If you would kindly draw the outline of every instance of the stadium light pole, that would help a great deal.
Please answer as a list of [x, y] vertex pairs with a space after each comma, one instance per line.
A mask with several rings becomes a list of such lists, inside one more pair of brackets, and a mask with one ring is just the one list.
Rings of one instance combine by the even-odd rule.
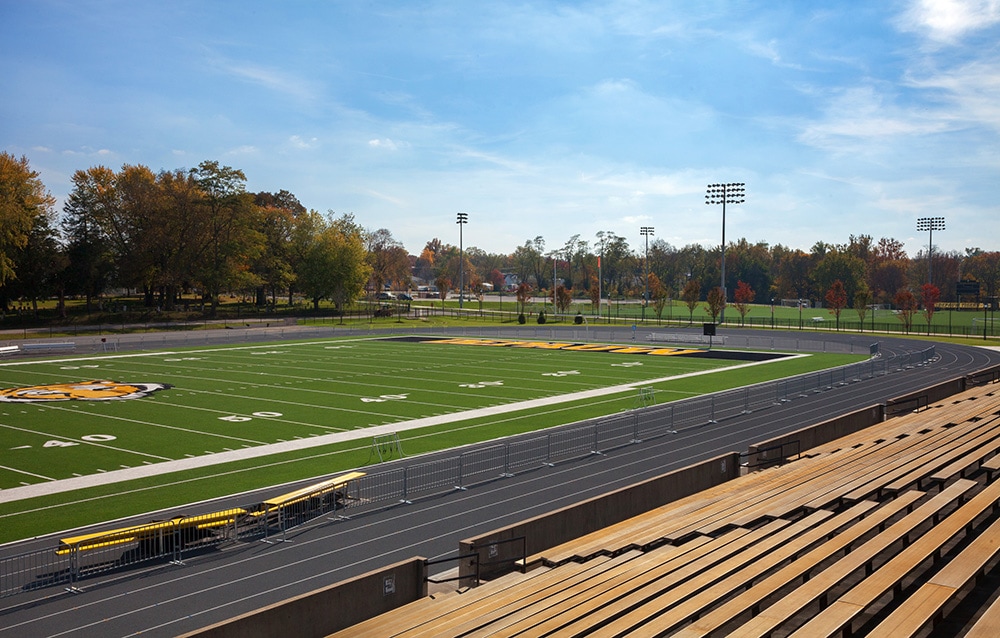
[[645, 321], [645, 316], [646, 306], [648, 306], [649, 296], [649, 277], [648, 252], [649, 236], [654, 235], [654, 227], [648, 226], [644, 226], [640, 228], [640, 233], [645, 239], [645, 283], [644, 302], [642, 308], [642, 320]]
[[932, 284], [932, 268], [933, 264], [932, 259], [932, 252], [933, 248], [932, 241], [934, 230], [945, 230], [945, 217], [923, 217], [917, 219], [917, 231], [929, 231], [928, 258], [928, 283]]
[[[597, 315], [599, 320], [601, 316], [601, 308], [603, 297], [603, 284], [602, 261], [604, 254], [605, 246], [607, 238], [612, 235], [611, 231], [598, 231], [597, 236], [600, 241], [601, 251], [598, 257], [598, 271], [599, 289]], [[608, 319], [610, 323], [610, 298], [609, 301], [609, 315]]]
[[557, 316], [557, 295], [556, 291], [557, 285], [556, 286], [557, 270], [557, 259], [559, 254], [557, 250], [552, 250], [544, 256], [551, 258], [553, 263], [553, 279], [551, 287], [551, 294], [553, 302], [553, 306], [552, 313], [553, 317]]
[[720, 314], [720, 324], [724, 323], [725, 306], [727, 302], [725, 271], [725, 253], [726, 249], [725, 236], [725, 226], [726, 204], [740, 204], [745, 202], [745, 183], [708, 184], [705, 199], [706, 205], [717, 204], [722, 204], [722, 236], [721, 259], [721, 288], [723, 295], [723, 304]]
[[467, 224], [468, 214], [464, 212], [459, 212], [457, 215], [457, 219], [456, 223], [460, 226], [460, 287], [459, 305], [460, 311], [463, 307], [464, 287], [464, 262], [463, 239], [463, 226]]

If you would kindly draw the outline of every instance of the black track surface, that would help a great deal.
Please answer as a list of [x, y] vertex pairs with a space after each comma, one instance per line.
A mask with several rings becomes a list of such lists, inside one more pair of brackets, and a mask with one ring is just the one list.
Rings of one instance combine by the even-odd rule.
[[[434, 559], [454, 555], [461, 540], [729, 451], [745, 451], [750, 444], [841, 414], [1000, 363], [1000, 351], [937, 343], [938, 360], [927, 366], [829, 390], [767, 409], [578, 461], [544, 468], [436, 498], [364, 514], [351, 519], [332, 522], [323, 519], [291, 531], [285, 543], [248, 542], [190, 558], [184, 566], [156, 565], [81, 581], [81, 593], [69, 593], [57, 587], [0, 600], [0, 638], [54, 636], [95, 637], [132, 636], [175, 636], [416, 555]], [[881, 338], [883, 356], [926, 349], [928, 343]], [[822, 339], [852, 338], [824, 333]], [[5, 547], [2, 554], [9, 555], [17, 547]], [[591, 328], [593, 338], [600, 339], [599, 329]], [[53, 547], [54, 539], [41, 539]]]

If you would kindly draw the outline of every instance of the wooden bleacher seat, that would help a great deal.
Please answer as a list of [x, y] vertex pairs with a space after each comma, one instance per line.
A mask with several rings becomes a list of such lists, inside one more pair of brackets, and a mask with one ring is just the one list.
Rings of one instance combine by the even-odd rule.
[[995, 507], [1000, 499], [1000, 483], [994, 483], [975, 495], [971, 499], [914, 541], [895, 556], [812, 618], [809, 622], [796, 631], [793, 635], [812, 637], [833, 635], [842, 631], [861, 613], [887, 592], [900, 590], [903, 579], [927, 559], [935, 556], [943, 546], [961, 531], [968, 528], [976, 518], [986, 511]]
[[898, 541], [903, 540], [920, 524], [939, 515], [941, 511], [976, 485], [973, 481], [960, 480], [930, 498], [912, 512], [863, 544], [789, 593], [730, 634], [734, 636], [764, 636], [783, 624], [806, 606], [825, 597], [828, 591], [861, 568], [868, 569], [873, 561], [884, 551]]
[[994, 475], [1000, 468], [1000, 454], [996, 454], [982, 463], [980, 467], [983, 470], [987, 472], [989, 480], [993, 479]]
[[871, 512], [878, 504], [870, 501], [863, 501], [818, 525], [806, 529], [790, 540], [739, 570], [735, 570], [719, 581], [686, 600], [663, 608], [652, 621], [644, 625], [643, 631], [651, 633], [671, 631], [718, 602], [726, 599], [742, 588], [749, 588], [753, 581], [778, 568], [787, 561], [794, 560], [798, 555], [814, 545], [834, 536], [838, 529], [845, 529], [853, 524], [864, 522], [866, 527], [880, 523], [880, 517], [872, 515], [871, 520], [858, 521]]
[[915, 635], [942, 614], [943, 608], [968, 584], [975, 581], [976, 577], [1000, 550], [1000, 519], [982, 533], [928, 581], [909, 596], [867, 636], [892, 638]]
[[852, 545], [871, 531], [882, 528], [890, 519], [907, 509], [925, 495], [917, 491], [911, 491], [888, 503], [881, 506], [855, 524], [804, 554], [717, 608], [699, 618], [693, 623], [676, 634], [688, 638], [708, 635], [745, 612], [754, 610], [779, 590], [800, 578], [806, 578], [820, 564], [842, 551], [849, 551]]
[[881, 637], [891, 638], [915, 635], [942, 613], [943, 608], [967, 585], [974, 582], [977, 576], [1000, 551], [1000, 519], [980, 534], [944, 567], [904, 600], [896, 609], [868, 634], [869, 637]]
[[997, 599], [987, 608], [965, 635], [964, 638], [995, 638], [1000, 635], [1000, 599]]
[[[610, 580], [610, 582], [645, 580], [682, 579], [717, 560], [716, 556], [734, 552], [752, 542], [763, 533], [742, 529], [733, 531], [716, 539], [709, 539], [688, 551], [679, 552], [683, 547], [665, 546], [647, 553], [636, 570], [632, 564], [620, 565], [624, 571], [624, 579]], [[531, 598], [512, 591], [507, 598], [492, 602], [501, 603], [496, 607], [472, 610], [463, 617], [442, 619], [423, 626], [420, 631], [403, 633], [407, 638], [457, 636], [482, 629], [487, 626], [493, 631], [525, 616], [531, 617], [552, 606], [562, 602], [566, 597], [556, 592], [549, 592], [544, 596]], [[577, 597], [578, 604], [585, 604], [597, 589], [590, 583], [582, 587], [563, 587], [568, 595]], [[616, 571], [609, 576], [614, 579], [620, 574]], [[558, 572], [562, 567], [552, 570]]]

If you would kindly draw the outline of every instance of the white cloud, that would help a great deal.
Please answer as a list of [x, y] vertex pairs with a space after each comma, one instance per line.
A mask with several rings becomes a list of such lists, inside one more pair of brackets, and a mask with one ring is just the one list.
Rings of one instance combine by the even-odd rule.
[[370, 139], [368, 142], [369, 147], [394, 151], [398, 150], [397, 144], [392, 139], [386, 138], [381, 139]]
[[887, 99], [872, 86], [866, 86], [835, 91], [825, 109], [825, 118], [805, 124], [799, 136], [800, 141], [815, 147], [842, 153], [863, 151], [866, 144], [882, 142], [899, 137], [940, 133], [951, 129], [953, 125], [948, 118], [925, 110], [908, 109], [897, 106]]
[[988, 28], [1000, 23], [1000, 0], [916, 0], [900, 19], [899, 26], [906, 31], [916, 31], [924, 34], [933, 41], [946, 44], [955, 44], [962, 38], [972, 32]]
[[952, 119], [984, 125], [1000, 132], [1000, 61], [976, 61], [952, 70], [934, 73], [922, 78], [911, 78], [909, 84], [917, 88], [940, 91], [941, 99], [952, 107], [948, 114]]
[[318, 137], [312, 137], [308, 139], [305, 139], [298, 135], [292, 135], [288, 141], [293, 148], [300, 149], [306, 149], [315, 148], [318, 144]]
[[212, 56], [209, 61], [209, 65], [222, 72], [247, 82], [261, 86], [271, 91], [305, 102], [313, 102], [317, 94], [317, 90], [313, 83], [292, 73], [276, 68], [272, 68], [245, 62], [229, 60], [218, 56]]

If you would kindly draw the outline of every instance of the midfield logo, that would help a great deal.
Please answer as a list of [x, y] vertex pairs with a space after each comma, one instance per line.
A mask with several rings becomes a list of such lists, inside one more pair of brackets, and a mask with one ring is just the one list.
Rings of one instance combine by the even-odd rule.
[[154, 383], [125, 383], [107, 380], [94, 380], [74, 383], [51, 384], [4, 389], [0, 390], [0, 402], [15, 403], [63, 401], [72, 400], [98, 401], [131, 399], [149, 396], [155, 391], [172, 388], [170, 384]]

